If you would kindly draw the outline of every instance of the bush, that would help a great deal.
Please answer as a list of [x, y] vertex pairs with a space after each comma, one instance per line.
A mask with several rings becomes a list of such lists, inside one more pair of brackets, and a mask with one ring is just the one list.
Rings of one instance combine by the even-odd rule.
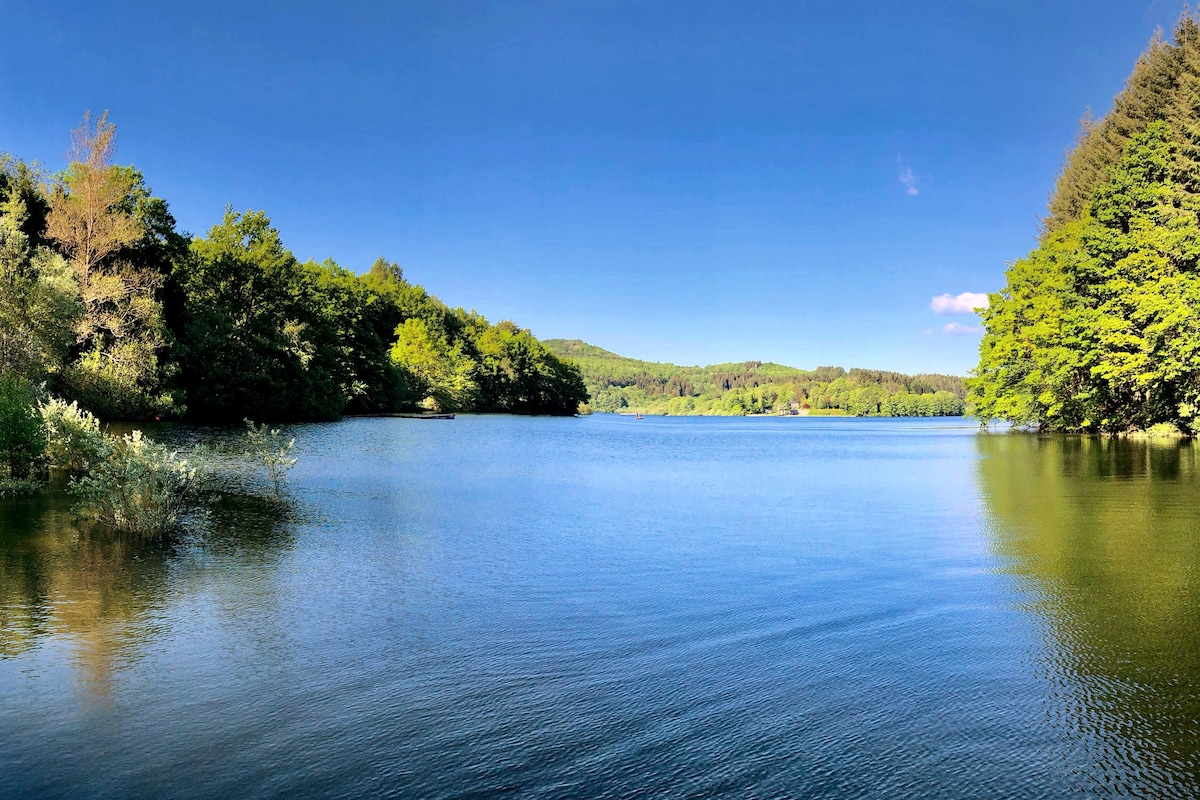
[[1144, 431], [1139, 430], [1129, 431], [1126, 435], [1131, 438], [1146, 439], [1175, 439], [1182, 438], [1188, 435], [1182, 431], [1175, 423], [1167, 422], [1162, 422], [1152, 425]]
[[34, 403], [31, 387], [27, 381], [13, 373], [0, 374], [0, 477], [16, 482], [24, 482], [34, 476], [43, 466], [46, 438], [40, 415]]
[[118, 440], [104, 437], [102, 457], [87, 474], [72, 481], [72, 491], [82, 498], [101, 524], [123, 532], [144, 537], [160, 535], [170, 530], [195, 498], [199, 488], [198, 469], [172, 451], [143, 437], [139, 430]]
[[38, 491], [43, 485], [43, 481], [35, 478], [16, 479], [8, 478], [0, 478], [0, 496], [16, 495], [23, 494], [30, 494]]
[[76, 402], [68, 403], [53, 397], [39, 407], [47, 438], [46, 453], [50, 467], [69, 475], [80, 475], [87, 471], [92, 464], [99, 462], [111, 448], [95, 416], [79, 407]]
[[65, 393], [81, 402], [83, 406], [106, 420], [142, 420], [169, 419], [182, 415], [170, 394], [155, 392], [145, 386], [146, 376], [154, 373], [157, 361], [153, 354], [143, 351], [132, 343], [125, 349], [131, 352], [119, 360], [105, 357], [98, 351], [87, 353], [64, 371], [62, 378]]
[[287, 472], [296, 464], [297, 459], [290, 456], [295, 439], [288, 440], [285, 444], [281, 432], [277, 429], [269, 429], [267, 425], [256, 425], [253, 421], [246, 419], [248, 429], [246, 436], [247, 450], [244, 455], [247, 460], [263, 466], [274, 493], [275, 499], [282, 500], [284, 488], [287, 482]]

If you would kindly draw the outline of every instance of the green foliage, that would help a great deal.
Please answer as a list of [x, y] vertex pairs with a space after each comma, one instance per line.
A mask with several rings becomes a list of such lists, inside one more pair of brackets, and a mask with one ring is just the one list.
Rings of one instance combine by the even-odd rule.
[[297, 464], [297, 459], [291, 455], [295, 440], [291, 438], [285, 442], [280, 430], [270, 428], [266, 425], [257, 425], [247, 418], [246, 448], [244, 455], [247, 461], [262, 466], [275, 499], [281, 502], [287, 483], [287, 473]]
[[331, 372], [344, 402], [344, 413], [377, 413], [401, 407], [410, 394], [399, 371], [390, 358], [390, 345], [396, 328], [402, 318], [400, 310], [388, 295], [388, 285], [360, 277], [331, 261], [320, 264], [309, 263], [302, 265], [312, 285], [319, 324], [327, 330], [331, 346], [328, 352]]
[[72, 270], [63, 257], [38, 241], [27, 230], [32, 216], [29, 211], [30, 197], [37, 198], [37, 185], [21, 186], [32, 179], [25, 165], [0, 162], [0, 363], [32, 380], [39, 381], [59, 371], [74, 340], [71, 327], [79, 312], [78, 293]]
[[1133, 136], [1080, 218], [1055, 229], [1035, 251], [1009, 268], [1005, 290], [994, 295], [983, 316], [986, 329], [975, 377], [969, 380], [969, 401], [981, 420], [1003, 419], [1048, 430], [1115, 432], [1146, 429], [1163, 422], [1190, 430], [1200, 412], [1200, 237], [1195, 198], [1176, 181], [1177, 148], [1170, 125], [1157, 120]]
[[67, 475], [75, 476], [83, 474], [94, 464], [98, 463], [109, 451], [105, 434], [101, 431], [98, 419], [87, 411], [80, 408], [77, 402], [68, 403], [56, 398], [52, 398], [40, 405], [39, 409], [46, 434], [46, 444], [45, 453], [50, 467]]
[[137, 337], [112, 344], [106, 352], [96, 348], [84, 354], [64, 370], [60, 381], [62, 392], [105, 419], [122, 420], [173, 418], [181, 415], [172, 393], [166, 391], [155, 393], [155, 378], [158, 368], [158, 361], [153, 348]]
[[380, 259], [362, 276], [331, 262], [298, 262], [264, 212], [229, 210], [203, 239], [180, 233], [165, 201], [153, 196], [139, 170], [113, 164], [116, 129], [104, 114], [74, 130], [72, 162], [48, 184], [38, 169], [0, 154], [0, 364], [104, 419], [186, 418], [201, 421], [332, 419], [346, 413], [379, 413], [427, 407], [465, 411], [570, 414], [588, 397], [578, 370], [554, 356], [527, 332], [508, 322], [493, 326], [479, 314], [448, 306], [407, 280], [400, 266]]
[[1177, 439], [1189, 435], [1182, 431], [1173, 423], [1165, 422], [1155, 424], [1151, 426], [1146, 430], [1133, 432], [1129, 434], [1132, 438], [1159, 439]]
[[485, 405], [505, 412], [568, 415], [576, 413], [580, 404], [588, 401], [589, 393], [578, 368], [560, 359], [542, 343], [538, 342], [530, 333], [506, 320], [483, 331], [475, 342], [479, 357], [479, 391]]
[[23, 481], [30, 479], [43, 463], [46, 444], [46, 436], [28, 381], [12, 372], [0, 373], [0, 479]]
[[184, 299], [177, 330], [181, 344], [178, 355], [190, 415], [201, 420], [232, 420], [248, 415], [269, 419], [314, 419], [334, 417], [342, 411], [342, 397], [331, 371], [330, 334], [316, 317], [311, 283], [263, 212], [237, 213], [227, 208], [222, 223], [214, 227], [207, 238], [193, 241], [190, 255], [174, 277]]
[[[117, 439], [102, 432], [97, 418], [74, 403], [51, 399], [41, 405], [35, 430], [44, 431], [39, 452], [52, 468], [71, 477], [70, 491], [81, 500], [80, 510], [108, 528], [144, 538], [167, 534], [189, 509], [201, 507], [220, 496], [245, 494], [247, 486], [238, 476], [246, 463], [263, 469], [275, 505], [284, 503], [288, 472], [298, 461], [291, 454], [295, 440], [285, 440], [279, 430], [248, 422], [244, 450], [224, 459], [219, 452], [198, 446], [190, 448], [186, 457], [144, 437], [141, 430]], [[0, 480], [0, 491], [13, 489], [14, 482]], [[0, 410], [3, 406], [5, 383], [0, 382]], [[25, 481], [36, 489], [37, 482]]]
[[[1149, 123], [1166, 118], [1173, 109], [1173, 93], [1179, 79], [1182, 64], [1178, 49], [1166, 43], [1157, 32], [1148, 49], [1139, 59], [1123, 90], [1114, 100], [1113, 110], [1098, 122], [1088, 114], [1082, 120], [1076, 144], [1056, 182], [1045, 222], [1046, 232], [1052, 232], [1069, 222], [1080, 218], [1096, 187], [1107, 180], [1109, 168], [1120, 156], [1130, 138], [1143, 130]], [[1177, 29], [1177, 36], [1188, 37], [1195, 28], [1194, 20], [1185, 15]]]
[[322, 419], [346, 413], [400, 410], [420, 405], [441, 410], [498, 411], [570, 414], [587, 397], [579, 374], [553, 356], [528, 333], [506, 322], [494, 327], [478, 314], [449, 308], [417, 286], [406, 283], [398, 266], [379, 260], [365, 276], [356, 276], [332, 262], [298, 264], [262, 213], [227, 213], [224, 222], [192, 245], [191, 257], [175, 276], [185, 305], [177, 331], [179, 359], [192, 418], [222, 420], [249, 412], [259, 419]]
[[199, 470], [176, 453], [144, 437], [139, 430], [118, 440], [106, 439], [100, 461], [92, 466], [88, 473], [74, 480], [70, 488], [83, 502], [85, 507], [100, 524], [121, 532], [145, 538], [165, 534], [175, 526], [181, 516], [195, 501], [199, 487]]
[[73, 132], [72, 162], [55, 179], [49, 195], [45, 234], [69, 261], [75, 278], [79, 311], [70, 325], [76, 340], [60, 385], [61, 390], [101, 415], [111, 418], [145, 418], [175, 413], [175, 403], [163, 383], [170, 373], [159, 360], [167, 344], [161, 298], [164, 276], [171, 266], [164, 253], [164, 243], [171, 238], [174, 222], [162, 201], [151, 196], [138, 170], [111, 164], [116, 142], [116, 130], [103, 113], [95, 122], [85, 113], [83, 124]]
[[546, 340], [543, 344], [562, 358], [568, 358], [581, 367], [591, 399], [589, 405], [593, 411], [678, 415], [810, 414], [814, 415], [899, 416], [941, 416], [963, 414], [962, 380], [949, 375], [907, 375], [884, 371], [822, 367], [808, 371], [771, 363], [750, 362], [688, 367], [629, 359], [577, 340]]
[[1044, 430], [1098, 432], [1196, 432], [1200, 427], [1200, 41], [1200, 26], [1191, 11], [1185, 11], [1170, 43], [1156, 39], [1140, 60], [1109, 114], [1088, 126], [1060, 175], [1040, 246], [1008, 269], [1005, 289], [993, 295], [983, 316], [986, 329], [975, 374], [969, 383], [969, 402], [982, 420], [1003, 419]]
[[464, 352], [461, 343], [450, 344], [445, 336], [421, 318], [410, 318], [396, 328], [396, 341], [391, 350], [391, 359], [402, 372], [406, 385], [419, 396], [430, 400], [433, 410], [450, 411], [472, 407], [476, 388], [472, 375], [476, 365]]

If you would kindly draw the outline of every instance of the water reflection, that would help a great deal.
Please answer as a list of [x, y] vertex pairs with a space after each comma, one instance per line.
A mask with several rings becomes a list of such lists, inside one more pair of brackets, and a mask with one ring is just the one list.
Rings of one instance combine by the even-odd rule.
[[70, 637], [73, 660], [83, 681], [100, 694], [108, 693], [111, 676], [121, 663], [137, 657], [140, 648], [154, 632], [155, 609], [161, 605], [166, 591], [168, 552], [161, 546], [148, 546], [127, 538], [97, 534], [77, 525], [64, 499], [35, 498], [0, 503], [0, 657], [13, 657], [33, 648], [48, 635]]
[[1200, 472], [1192, 443], [1001, 435], [978, 437], [980, 483], [993, 523], [995, 548], [1029, 592], [1031, 610], [1045, 634], [1045, 645], [1037, 660], [1052, 688], [1047, 709], [1052, 722], [1092, 767], [1080, 780], [1082, 790], [1107, 795], [1173, 794], [1194, 795], [1200, 790], [1200, 579]]
[[185, 531], [166, 542], [145, 542], [86, 525], [72, 513], [70, 500], [59, 493], [27, 498], [0, 498], [0, 659], [14, 658], [54, 641], [65, 643], [79, 681], [98, 695], [109, 695], [115, 674], [140, 658], [152, 641], [166, 634], [173, 618], [166, 606], [186, 597], [200, 562], [222, 559], [254, 570], [272, 564], [291, 546], [296, 514], [255, 498], [227, 497], [217, 500], [206, 515], [189, 520]]

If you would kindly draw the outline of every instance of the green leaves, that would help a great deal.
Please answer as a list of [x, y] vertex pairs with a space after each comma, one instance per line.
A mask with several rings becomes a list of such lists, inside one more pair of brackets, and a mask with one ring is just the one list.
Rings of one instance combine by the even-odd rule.
[[339, 378], [339, 332], [328, 311], [320, 267], [299, 264], [286, 248], [264, 212], [237, 213], [228, 208], [221, 224], [214, 226], [207, 237], [192, 242], [191, 253], [176, 277], [184, 299], [179, 324], [179, 357], [191, 415], [198, 419], [230, 421], [243, 418], [248, 413], [263, 419], [329, 419], [341, 414], [347, 401]]
[[280, 430], [271, 428], [266, 425], [258, 425], [246, 418], [247, 431], [245, 440], [247, 449], [243, 454], [247, 461], [262, 466], [273, 493], [273, 499], [282, 502], [287, 482], [287, 473], [297, 464], [297, 459], [291, 455], [295, 443], [294, 439], [285, 440]]
[[1048, 430], [1079, 431], [1119, 431], [1147, 428], [1157, 423], [1191, 424], [1181, 411], [1196, 406], [1200, 356], [1200, 276], [1196, 272], [1200, 233], [1191, 197], [1174, 178], [1176, 145], [1169, 124], [1156, 120], [1129, 139], [1119, 163], [1110, 170], [1108, 181], [1098, 186], [1079, 219], [1064, 224], [1045, 238], [1040, 247], [1008, 269], [1006, 289], [995, 295], [983, 316], [986, 331], [974, 377], [968, 380], [969, 401], [980, 420], [1003, 419]]
[[1173, 45], [1155, 38], [1104, 120], [1087, 124], [1058, 181], [1040, 247], [1008, 269], [1006, 286], [983, 316], [987, 332], [981, 344], [979, 365], [969, 382], [969, 401], [981, 420], [1004, 419], [1049, 430], [1119, 432], [1168, 425], [1191, 431], [1200, 407], [1200, 201], [1200, 25], [1192, 12], [1186, 11], [1175, 29]]
[[590, 409], [615, 413], [626, 409], [652, 414], [683, 415], [726, 415], [836, 412], [864, 416], [951, 416], [963, 414], [960, 378], [942, 375], [906, 375], [886, 371], [832, 367], [802, 370], [777, 364], [754, 361], [701, 367], [647, 362], [622, 357], [580, 341], [551, 339], [542, 343], [558, 355], [578, 364], [591, 392]]
[[7, 480], [21, 481], [29, 478], [43, 466], [46, 437], [40, 415], [33, 401], [32, 392], [29, 383], [12, 372], [0, 372], [0, 490]]
[[71, 491], [83, 500], [84, 506], [100, 524], [121, 532], [145, 538], [162, 535], [174, 527], [183, 513], [194, 504], [199, 487], [199, 470], [176, 452], [145, 438], [139, 430], [118, 440], [105, 437], [102, 458], [92, 465], [88, 472], [72, 481]]

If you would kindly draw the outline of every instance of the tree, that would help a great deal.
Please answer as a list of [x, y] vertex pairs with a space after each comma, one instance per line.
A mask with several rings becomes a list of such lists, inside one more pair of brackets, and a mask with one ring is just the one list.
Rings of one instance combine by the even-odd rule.
[[21, 480], [28, 478], [41, 464], [46, 445], [46, 437], [39, 412], [33, 401], [30, 384], [26, 380], [12, 372], [0, 371], [0, 467], [4, 468], [8, 479]]
[[479, 388], [485, 407], [508, 412], [542, 414], [573, 414], [588, 398], [588, 392], [578, 368], [559, 359], [525, 330], [508, 321], [502, 322], [483, 331], [476, 341], [480, 359]]
[[147, 225], [135, 212], [144, 192], [138, 172], [111, 164], [116, 142], [116, 128], [104, 114], [93, 123], [89, 114], [72, 134], [71, 163], [55, 184], [50, 195], [46, 234], [59, 245], [74, 269], [82, 310], [74, 322], [78, 357], [63, 376], [69, 392], [89, 408], [105, 417], [134, 418], [171, 413], [175, 402], [159, 387], [159, 353], [165, 344], [159, 292], [163, 276], [121, 255], [147, 237]]
[[142, 225], [124, 206], [135, 185], [130, 172], [112, 166], [111, 161], [116, 145], [116, 127], [108, 121], [106, 112], [93, 124], [89, 113], [85, 113], [83, 123], [72, 132], [71, 163], [55, 187], [50, 200], [51, 209], [47, 221], [48, 235], [58, 242], [78, 272], [81, 285], [87, 286], [91, 274], [108, 256], [137, 241], [144, 232]]
[[407, 320], [396, 329], [396, 341], [391, 351], [391, 358], [403, 372], [407, 386], [435, 410], [444, 411], [474, 408], [476, 385], [473, 377], [476, 367], [475, 362], [466, 355], [460, 345], [449, 343], [445, 337], [419, 317]]
[[1056, 229], [1038, 249], [1009, 268], [1005, 290], [995, 294], [983, 316], [987, 333], [981, 342], [981, 361], [968, 385], [974, 413], [985, 421], [998, 418], [1051, 430], [1118, 431], [1168, 422], [1191, 429], [1200, 411], [1200, 228], [1192, 199], [1176, 181], [1176, 149], [1170, 125], [1159, 120], [1131, 139], [1107, 182], [1097, 187], [1081, 218]]
[[249, 417], [266, 420], [334, 418], [342, 412], [346, 401], [336, 375], [334, 332], [319, 312], [321, 305], [313, 273], [303, 268], [286, 248], [264, 212], [238, 213], [227, 207], [222, 223], [213, 227], [206, 238], [195, 240], [175, 279], [183, 298], [183, 311], [178, 322], [180, 375], [192, 417], [205, 420], [233, 421]]
[[0, 201], [0, 370], [8, 369], [31, 380], [40, 381], [61, 371], [72, 340], [70, 325], [78, 313], [77, 292], [73, 272], [62, 257], [45, 246], [33, 246], [25, 228], [29, 216], [25, 198], [16, 190]]
[[[1175, 88], [1179, 77], [1181, 62], [1179, 49], [1164, 41], [1159, 30], [1136, 65], [1122, 92], [1115, 97], [1112, 111], [1099, 121], [1093, 119], [1089, 110], [1081, 122], [1079, 136], [1057, 179], [1044, 224], [1046, 232], [1052, 232], [1067, 222], [1079, 219], [1095, 188], [1107, 178], [1109, 168], [1116, 162], [1129, 139], [1153, 121], [1165, 119], [1173, 109]], [[1191, 16], [1185, 13], [1177, 29], [1188, 35], [1194, 26]]]
[[969, 382], [969, 402], [980, 419], [1004, 419], [1049, 430], [1118, 432], [1163, 424], [1194, 432], [1200, 425], [1200, 175], [1200, 25], [1192, 12], [1186, 10], [1175, 28], [1173, 44], [1155, 37], [1108, 114], [1093, 125], [1063, 168], [1040, 247], [1009, 267], [1005, 288], [994, 296], [983, 316], [986, 329], [975, 374]]
[[[416, 401], [406, 383], [402, 372], [390, 357], [391, 342], [403, 317], [397, 305], [381, 285], [368, 277], [359, 277], [328, 259], [321, 264], [307, 263], [301, 267], [311, 282], [316, 303], [317, 324], [322, 330], [321, 340], [331, 342], [328, 352], [332, 373], [344, 399], [346, 413], [374, 413], [390, 411]], [[402, 282], [402, 277], [396, 272], [394, 279]]]

